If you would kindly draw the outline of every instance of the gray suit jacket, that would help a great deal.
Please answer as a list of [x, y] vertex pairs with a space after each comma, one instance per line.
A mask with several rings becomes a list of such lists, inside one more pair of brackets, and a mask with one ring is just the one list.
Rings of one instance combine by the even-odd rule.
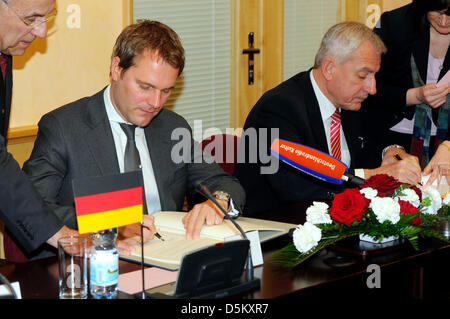
[[[28, 175], [43, 198], [67, 226], [77, 228], [72, 185], [72, 179], [81, 177], [110, 175], [119, 173], [119, 167], [112, 133], [105, 109], [102, 90], [93, 96], [84, 98], [59, 108], [43, 116], [39, 124], [39, 132], [30, 158], [24, 165], [23, 169]], [[242, 208], [245, 201], [245, 194], [237, 179], [225, 173], [217, 163], [208, 164], [194, 159], [190, 162], [175, 163], [171, 158], [171, 151], [180, 141], [170, 139], [174, 129], [183, 128], [191, 132], [189, 125], [182, 117], [171, 111], [163, 109], [144, 130], [152, 163], [161, 203], [162, 210], [181, 210], [184, 202], [185, 195], [194, 195], [195, 181], [204, 181], [211, 191], [222, 190], [229, 193], [238, 207]], [[190, 154], [201, 154], [195, 148], [200, 146], [192, 141], [192, 133], [188, 141]]]

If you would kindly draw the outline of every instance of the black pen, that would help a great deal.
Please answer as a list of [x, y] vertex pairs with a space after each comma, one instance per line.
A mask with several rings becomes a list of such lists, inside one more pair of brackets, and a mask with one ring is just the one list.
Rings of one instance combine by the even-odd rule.
[[[402, 160], [402, 159], [398, 153], [395, 153], [393, 156], [398, 160]], [[421, 186], [423, 186], [422, 182], [417, 183]]]
[[155, 234], [155, 238], [156, 236], [159, 240], [164, 241], [165, 241], [163, 237], [162, 239], [162, 237], [157, 231]]
[[[163, 237], [162, 239], [162, 237], [157, 231], [154, 235], [155, 237], [162, 241], [165, 241]], [[149, 230], [151, 229], [147, 226], [143, 225], [142, 225], [143, 227]]]

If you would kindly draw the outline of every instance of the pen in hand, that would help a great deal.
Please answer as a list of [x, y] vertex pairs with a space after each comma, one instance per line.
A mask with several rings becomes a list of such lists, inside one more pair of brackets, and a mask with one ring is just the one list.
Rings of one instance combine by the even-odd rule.
[[[398, 153], [396, 153], [392, 156], [395, 158], [400, 161], [401, 159], [402, 161], [402, 159]], [[421, 186], [423, 186], [422, 182], [417, 183]]]
[[[157, 232], [154, 234], [155, 237], [162, 241], [165, 241], [163, 237]], [[147, 226], [143, 225], [143, 227], [149, 230], [151, 229]]]

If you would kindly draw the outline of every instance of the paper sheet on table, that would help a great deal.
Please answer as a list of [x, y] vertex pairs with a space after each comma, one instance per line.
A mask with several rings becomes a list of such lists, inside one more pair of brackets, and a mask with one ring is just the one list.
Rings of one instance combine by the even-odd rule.
[[439, 87], [439, 86], [446, 85], [444, 84], [450, 85], [450, 70], [441, 78], [442, 79], [438, 81], [436, 85]]
[[[15, 283], [11, 283], [11, 285], [14, 290], [16, 294], [18, 299], [22, 299], [19, 282], [13, 282]], [[0, 295], [6, 295], [11, 293], [9, 289], [8, 289], [6, 285], [1, 285], [0, 288]]]
[[[261, 245], [259, 237], [258, 231], [253, 231], [245, 233], [250, 243], [250, 249], [252, 260], [253, 265], [254, 267], [258, 266], [263, 265], [263, 259]], [[225, 239], [225, 242], [242, 239], [241, 235], [237, 235], [235, 236], [229, 237]]]
[[[423, 186], [425, 186], [429, 179], [431, 175], [431, 174], [427, 175], [422, 175], [422, 177], [421, 181]], [[433, 181], [432, 186], [438, 187], [436, 186], [438, 186], [437, 182], [438, 184], [438, 180], [437, 178]]]
[[[171, 271], [159, 268], [154, 267], [150, 268], [146, 268], [144, 271], [145, 281], [145, 290], [169, 283], [176, 281], [178, 271]], [[130, 294], [134, 294], [142, 291], [142, 275], [141, 270], [135, 271], [119, 275], [119, 290], [126, 293]]]

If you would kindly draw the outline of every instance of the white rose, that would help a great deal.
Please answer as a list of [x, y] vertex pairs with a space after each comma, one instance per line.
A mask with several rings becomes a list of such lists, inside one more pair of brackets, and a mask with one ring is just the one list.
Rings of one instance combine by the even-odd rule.
[[445, 205], [449, 205], [450, 203], [450, 193], [447, 193], [444, 198], [443, 200], [443, 204]]
[[305, 222], [305, 224], [297, 226], [293, 233], [293, 241], [296, 248], [299, 252], [304, 253], [308, 251], [312, 248], [317, 245], [321, 238], [321, 229], [309, 222]]
[[413, 189], [410, 188], [402, 190], [403, 196], [398, 196], [394, 198], [394, 199], [398, 201], [399, 199], [411, 203], [413, 206], [418, 207], [419, 207], [420, 203], [420, 199], [416, 192]]
[[426, 186], [422, 188], [422, 200], [429, 198], [431, 201], [431, 205], [427, 206], [424, 207], [421, 211], [422, 213], [427, 214], [437, 214], [437, 212], [442, 206], [442, 200], [441, 196], [439, 192], [435, 187], [431, 186]]
[[311, 223], [314, 224], [331, 224], [332, 222], [330, 215], [328, 214], [328, 210], [329, 206], [325, 203], [321, 202], [313, 202], [313, 205], [307, 208], [306, 213], [306, 221]]
[[370, 207], [373, 211], [379, 223], [383, 223], [385, 220], [389, 220], [391, 223], [396, 224], [400, 219], [400, 206], [398, 202], [389, 197], [375, 197], [371, 202]]
[[377, 190], [370, 187], [367, 187], [362, 189], [361, 188], [360, 193], [363, 194], [367, 199], [371, 200], [375, 198], [378, 194], [378, 192]]

